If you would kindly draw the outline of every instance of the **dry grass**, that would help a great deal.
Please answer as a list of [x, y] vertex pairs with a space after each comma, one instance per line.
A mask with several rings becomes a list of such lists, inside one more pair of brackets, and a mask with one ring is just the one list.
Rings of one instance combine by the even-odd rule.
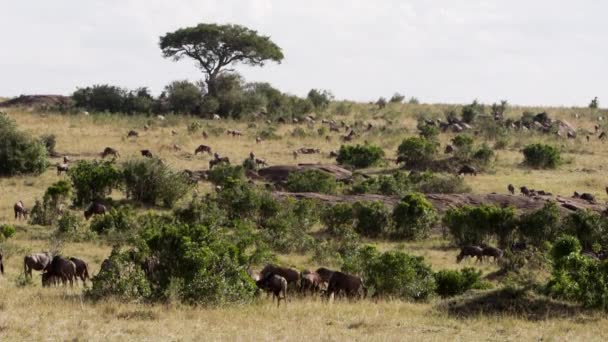
[[[252, 305], [214, 309], [189, 307], [177, 304], [155, 305], [115, 302], [92, 303], [83, 301], [81, 287], [42, 289], [36, 276], [33, 286], [20, 287], [16, 286], [24, 253], [54, 248], [49, 229], [25, 226], [18, 226], [18, 234], [4, 245], [6, 274], [0, 281], [0, 334], [3, 340], [337, 340], [571, 340], [591, 341], [608, 339], [608, 321], [605, 316], [594, 313], [578, 313], [570, 317], [552, 316], [532, 321], [517, 315], [475, 315], [464, 318], [451, 315], [437, 302], [419, 304], [394, 301], [327, 304], [318, 300], [293, 299], [287, 306], [278, 309], [266, 298]], [[57, 135], [57, 151], [79, 158], [96, 158], [106, 145], [117, 148], [124, 159], [138, 155], [140, 149], [149, 149], [177, 169], [207, 169], [208, 156], [192, 156], [195, 147], [204, 143], [238, 163], [252, 151], [272, 164], [294, 163], [291, 151], [303, 146], [319, 147], [323, 155], [302, 156], [297, 162], [334, 162], [326, 155], [340, 146], [338, 135], [333, 133], [330, 143], [316, 133], [319, 123], [312, 130], [300, 125], [311, 136], [291, 137], [294, 125], [278, 126], [276, 133], [282, 138], [255, 144], [255, 137], [266, 124], [256, 123], [258, 127], [248, 127], [247, 122], [203, 121], [203, 128], [211, 137], [207, 140], [202, 139], [201, 130], [190, 135], [185, 127], [196, 119], [170, 117], [164, 122], [143, 117], [97, 116], [69, 116], [13, 110], [8, 113], [17, 120], [19, 127], [37, 135], [51, 133]], [[575, 190], [594, 193], [605, 200], [603, 170], [608, 154], [603, 144], [595, 139], [588, 145], [583, 138], [569, 141], [536, 135], [516, 135], [506, 150], [500, 150], [494, 168], [490, 172], [465, 179], [475, 193], [506, 192], [506, 184], [522, 185], [566, 195]], [[394, 120], [389, 133], [371, 133], [359, 139], [380, 145], [393, 157], [400, 140], [415, 133], [416, 116], [423, 113], [438, 117], [449, 106], [405, 105], [386, 109], [381, 116]], [[38, 177], [0, 178], [0, 222], [13, 222], [12, 204], [20, 198], [30, 207], [58, 177], [52, 169]], [[446, 248], [447, 242], [439, 237], [418, 243], [391, 243], [384, 241], [370, 241], [384, 250], [396, 248], [425, 258], [435, 269], [468, 267], [474, 263], [455, 264], [455, 250]], [[519, 149], [527, 143], [540, 140], [562, 146], [568, 163], [554, 171], [531, 171], [520, 166], [522, 159]], [[110, 251], [110, 246], [93, 241], [84, 243], [67, 243], [61, 246], [64, 254], [81, 257], [90, 262], [93, 274]], [[580, 128], [591, 129], [595, 123], [596, 113], [583, 109], [554, 108], [549, 110], [552, 116], [568, 120]], [[348, 121], [359, 119], [384, 125], [385, 121], [368, 106], [355, 104], [352, 114], [338, 119]], [[316, 266], [308, 255], [282, 255], [281, 262], [302, 268]], [[223, 134], [213, 135], [228, 128], [236, 128], [244, 132], [244, 137], [232, 138]], [[480, 266], [485, 275], [496, 270], [496, 265], [485, 264]], [[126, 139], [128, 129], [139, 130], [140, 138]], [[182, 145], [183, 152], [173, 152], [173, 144]], [[509, 115], [521, 114], [522, 108], [513, 108]], [[453, 135], [442, 135], [442, 143], [446, 143]], [[145, 123], [151, 123], [151, 130], [142, 130]], [[581, 113], [581, 119], [575, 119], [573, 113]], [[208, 187], [200, 184], [199, 191], [205, 191]]]

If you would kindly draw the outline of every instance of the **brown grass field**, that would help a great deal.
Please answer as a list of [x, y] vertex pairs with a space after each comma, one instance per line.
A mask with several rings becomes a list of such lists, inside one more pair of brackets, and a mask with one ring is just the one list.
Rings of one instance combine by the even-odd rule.
[[[68, 340], [76, 341], [141, 340], [157, 341], [260, 340], [362, 341], [485, 340], [599, 341], [608, 339], [608, 320], [605, 314], [588, 311], [564, 316], [558, 305], [538, 319], [530, 319], [514, 313], [459, 315], [449, 314], [444, 301], [435, 298], [428, 303], [412, 303], [397, 301], [324, 302], [318, 299], [294, 299], [279, 309], [264, 297], [250, 305], [210, 309], [172, 303], [152, 305], [111, 301], [92, 303], [82, 297], [82, 287], [43, 289], [36, 274], [33, 286], [20, 287], [17, 280], [22, 272], [22, 259], [25, 254], [56, 247], [51, 238], [52, 228], [31, 227], [13, 220], [12, 205], [21, 199], [29, 208], [58, 177], [54, 168], [37, 177], [23, 176], [0, 179], [0, 223], [17, 224], [17, 234], [3, 244], [6, 272], [0, 279], [0, 339], [6, 341]], [[192, 156], [195, 147], [203, 143], [238, 163], [252, 151], [272, 165], [295, 163], [291, 151], [304, 146], [321, 148], [322, 154], [302, 156], [296, 162], [336, 163], [327, 154], [342, 144], [335, 132], [330, 142], [316, 133], [321, 123], [310, 129], [305, 124], [277, 126], [276, 133], [280, 138], [256, 144], [254, 139], [267, 124], [256, 121], [257, 128], [244, 121], [213, 121], [170, 116], [164, 122], [152, 117], [135, 116], [129, 117], [103, 114], [86, 116], [43, 113], [32, 110], [8, 109], [7, 113], [17, 121], [19, 128], [35, 135], [51, 133], [57, 136], [57, 152], [71, 156], [72, 160], [96, 158], [106, 146], [118, 148], [122, 159], [138, 156], [141, 149], [149, 149], [175, 169], [207, 170], [208, 156]], [[603, 174], [608, 157], [606, 145], [593, 136], [589, 144], [582, 135], [572, 140], [533, 133], [512, 135], [507, 149], [498, 151], [492, 170], [475, 177], [465, 177], [474, 193], [505, 192], [507, 184], [523, 185], [569, 196], [574, 191], [594, 193], [602, 203], [608, 199], [603, 189], [608, 183]], [[386, 124], [381, 116], [394, 120], [388, 133], [372, 132], [357, 139], [354, 143], [368, 141], [383, 147], [389, 157], [394, 157], [399, 143], [404, 137], [416, 134], [416, 117], [420, 112], [441, 115], [446, 105], [391, 105], [380, 114], [372, 105], [354, 104], [349, 115], [336, 118], [349, 122], [361, 120], [379, 125]], [[448, 242], [438, 236], [419, 243], [392, 243], [371, 240], [383, 249], [398, 248], [412, 254], [424, 256], [435, 270], [468, 266], [455, 263], [456, 250], [447, 248]], [[529, 142], [548, 142], [562, 147], [565, 164], [552, 171], [529, 170], [520, 166], [523, 158], [519, 150]], [[506, 116], [518, 117], [524, 109], [536, 112], [546, 110], [554, 118], [565, 119], [581, 130], [592, 131], [600, 112], [578, 108], [525, 108], [511, 107]], [[94, 275], [112, 247], [100, 240], [80, 243], [65, 243], [61, 246], [63, 254], [78, 256], [88, 261]], [[308, 255], [280, 255], [281, 262], [301, 269], [316, 266]], [[200, 131], [189, 133], [186, 126], [197, 120], [211, 137], [203, 139]], [[223, 133], [228, 128], [236, 128], [244, 132], [244, 137], [232, 138]], [[497, 269], [496, 265], [484, 264], [479, 267], [486, 275]], [[126, 134], [131, 128], [140, 131], [140, 138], [127, 139]], [[304, 137], [295, 137], [291, 134], [297, 126], [309, 133]], [[442, 144], [450, 140], [454, 134], [441, 134]], [[200, 183], [197, 192], [209, 191], [209, 185]], [[174, 143], [183, 146], [181, 153], [172, 150]], [[147, 122], [151, 127], [147, 132], [142, 128]]]

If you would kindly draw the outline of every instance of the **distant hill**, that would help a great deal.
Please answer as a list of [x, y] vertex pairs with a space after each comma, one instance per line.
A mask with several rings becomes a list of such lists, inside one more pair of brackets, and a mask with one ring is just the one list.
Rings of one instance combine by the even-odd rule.
[[66, 96], [60, 95], [22, 95], [13, 99], [0, 98], [0, 107], [18, 107], [51, 106], [55, 106], [63, 104], [67, 104], [70, 98]]

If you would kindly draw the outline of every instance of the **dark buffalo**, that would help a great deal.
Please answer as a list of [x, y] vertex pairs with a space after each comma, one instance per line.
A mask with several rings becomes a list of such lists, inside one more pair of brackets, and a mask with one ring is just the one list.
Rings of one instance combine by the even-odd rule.
[[138, 132], [134, 130], [130, 130], [127, 135], [128, 138], [134, 137], [138, 137], [139, 135], [139, 133]]
[[230, 165], [230, 161], [228, 157], [220, 157], [216, 155], [215, 159], [210, 160], [209, 163], [209, 169], [212, 169], [214, 166], [224, 164]]
[[367, 297], [367, 290], [365, 287], [361, 278], [357, 276], [335, 271], [332, 275], [329, 281], [327, 292], [327, 299], [331, 298], [332, 293], [336, 296], [343, 292], [347, 297], [352, 298], [359, 296]]
[[[280, 305], [281, 298], [286, 304], [287, 298], [287, 291], [288, 281], [283, 277], [277, 274], [272, 273], [268, 273], [263, 277], [259, 280], [256, 281], [256, 286], [261, 289], [273, 293], [273, 302], [275, 297], [277, 299], [277, 306], [281, 306]], [[280, 297], [282, 292], [282, 298]]]
[[312, 294], [321, 290], [322, 279], [317, 273], [307, 270], [302, 272], [300, 276], [300, 292], [304, 293], [308, 292]]
[[56, 280], [61, 281], [64, 286], [69, 282], [71, 287], [76, 277], [76, 266], [73, 262], [58, 255], [52, 258], [51, 264], [47, 268], [42, 278], [43, 286], [49, 286], [52, 282]]
[[581, 194], [580, 195], [580, 199], [586, 200], [587, 201], [591, 203], [595, 203], [595, 196], [589, 193], [583, 193]]
[[199, 153], [207, 153], [211, 155], [212, 154], [212, 150], [210, 146], [204, 145], [199, 145], [195, 150], [194, 154], [196, 155]]
[[260, 278], [265, 278], [269, 274], [273, 273], [279, 275], [287, 280], [289, 285], [299, 286], [300, 278], [300, 274], [297, 270], [286, 267], [283, 267], [271, 264], [269, 264], [264, 267], [260, 273]]
[[469, 165], [464, 165], [459, 169], [458, 174], [459, 175], [477, 175], [477, 169]]
[[4, 274], [4, 270], [3, 259], [3, 255], [0, 251], [0, 272], [3, 276]]
[[322, 267], [320, 268], [318, 268], [315, 273], [317, 273], [320, 277], [322, 282], [328, 284], [331, 277], [335, 271]]
[[457, 263], [460, 263], [464, 258], [469, 257], [476, 257], [477, 262], [482, 262], [483, 260], [483, 250], [481, 247], [477, 246], [464, 246], [463, 248], [462, 246], [460, 253], [457, 257], [456, 259]]
[[47, 252], [43, 252], [25, 256], [24, 259], [24, 272], [25, 276], [32, 276], [32, 270], [42, 271], [46, 269], [51, 264], [52, 258], [51, 254]]
[[509, 184], [507, 188], [508, 188], [509, 193], [513, 195], [515, 192], [515, 187], [511, 184]]
[[94, 215], [103, 215], [107, 212], [107, 208], [102, 204], [98, 202], [94, 202], [84, 211], [84, 215], [86, 219], [87, 220]]
[[151, 151], [146, 149], [145, 150], [141, 150], [140, 152], [143, 157], [152, 158], [153, 158], [153, 155]]
[[84, 261], [80, 259], [73, 257], [69, 258], [74, 264], [76, 268], [76, 276], [82, 280], [83, 284], [86, 284], [86, 280], [90, 278], [88, 270], [88, 264]]
[[490, 246], [485, 246], [482, 250], [482, 255], [485, 257], [493, 257], [494, 262], [495, 262], [502, 258], [503, 254], [502, 250], [498, 248]]
[[102, 153], [101, 152], [101, 157], [104, 158], [110, 155], [115, 156], [113, 157], [117, 158], [120, 156], [119, 152], [115, 149], [110, 147], [106, 147]]
[[525, 186], [521, 187], [520, 188], [520, 192], [525, 196], [530, 196], [531, 193], [529, 189]]

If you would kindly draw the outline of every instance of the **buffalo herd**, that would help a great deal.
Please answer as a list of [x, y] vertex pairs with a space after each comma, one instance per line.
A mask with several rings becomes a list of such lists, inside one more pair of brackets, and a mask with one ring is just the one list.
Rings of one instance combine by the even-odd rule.
[[330, 270], [323, 267], [319, 268], [315, 271], [306, 270], [301, 272], [291, 268], [269, 264], [262, 269], [258, 275], [250, 270], [249, 273], [259, 289], [273, 295], [277, 300], [278, 307], [281, 300], [287, 302], [287, 293], [289, 289], [299, 292], [303, 295], [310, 294], [322, 294], [325, 298], [329, 299], [333, 296], [345, 296], [348, 298], [363, 298], [367, 296], [367, 290], [361, 277], [337, 271]]
[[64, 285], [70, 284], [71, 287], [78, 278], [85, 284], [87, 279], [90, 279], [88, 264], [83, 260], [73, 257], [68, 259], [58, 255], [53, 255], [48, 252], [43, 252], [24, 256], [24, 273], [25, 277], [32, 278], [32, 270], [41, 271], [42, 286], [47, 287], [51, 285], [56, 285], [60, 283]]

